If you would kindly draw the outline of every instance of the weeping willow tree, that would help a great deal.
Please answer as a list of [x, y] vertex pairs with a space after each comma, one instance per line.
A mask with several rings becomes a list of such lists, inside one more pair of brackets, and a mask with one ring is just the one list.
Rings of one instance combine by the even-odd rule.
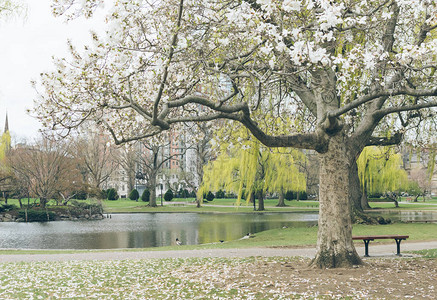
[[381, 147], [373, 147], [365, 147], [357, 161], [358, 166], [358, 170], [361, 186], [363, 190], [362, 204], [363, 208], [370, 208], [367, 199], [367, 195], [382, 194], [386, 195], [395, 202], [396, 207], [398, 207], [397, 197], [396, 196], [401, 189], [407, 190], [409, 186], [409, 181], [406, 171], [402, 169], [402, 162], [401, 155], [394, 152], [393, 148]]
[[210, 162], [204, 169], [203, 183], [198, 192], [201, 195], [209, 191], [217, 191], [221, 189], [237, 194], [237, 206], [241, 204], [241, 199], [246, 199], [247, 205], [251, 200], [255, 202], [255, 195], [258, 199], [258, 210], [264, 210], [264, 197], [266, 192], [277, 192], [280, 199], [278, 205], [284, 205], [283, 200], [284, 192], [288, 190], [301, 191], [306, 191], [306, 181], [305, 174], [299, 171], [298, 163], [305, 161], [305, 155], [301, 152], [297, 150], [274, 150], [263, 147], [259, 141], [249, 139], [248, 136], [240, 132], [237, 137], [239, 141], [238, 148], [231, 143], [220, 146], [220, 154], [215, 161]]

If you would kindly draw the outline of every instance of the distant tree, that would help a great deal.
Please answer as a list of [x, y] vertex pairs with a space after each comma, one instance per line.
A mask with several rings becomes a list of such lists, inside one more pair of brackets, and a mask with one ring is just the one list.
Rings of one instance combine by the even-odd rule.
[[[306, 160], [304, 156], [299, 150], [282, 150], [276, 149], [272, 150], [262, 146], [260, 142], [250, 138], [246, 131], [241, 129], [233, 131], [233, 138], [240, 141], [240, 147], [231, 147], [233, 142], [220, 142], [221, 146], [217, 159], [208, 164], [204, 172], [203, 183], [198, 192], [203, 194], [210, 190], [216, 190], [223, 189], [227, 191], [231, 191], [237, 194], [237, 202], [244, 198], [248, 201], [252, 202], [255, 195], [258, 200], [258, 210], [264, 210], [264, 196], [266, 191], [282, 193], [287, 190], [305, 190], [306, 186], [304, 173], [300, 172], [297, 162]], [[283, 197], [278, 205], [283, 206]], [[225, 137], [229, 134], [223, 134]]]
[[138, 192], [136, 189], [134, 189], [130, 192], [129, 197], [129, 199], [136, 201], [138, 201], [139, 197], [139, 193]]
[[76, 170], [74, 162], [69, 154], [71, 143], [55, 141], [47, 138], [39, 138], [34, 144], [22, 146], [11, 151], [10, 158], [10, 166], [15, 178], [19, 179], [18, 182], [28, 184], [29, 195], [40, 199], [40, 205], [44, 208], [48, 200], [59, 197], [60, 193], [70, 193], [69, 191], [73, 190], [75, 186]]
[[224, 191], [220, 189], [220, 190], [217, 191], [215, 196], [218, 200], [219, 199], [225, 198], [225, 193]]
[[88, 182], [92, 191], [95, 193], [101, 189], [103, 183], [107, 182], [107, 181], [116, 169], [116, 167], [119, 161], [115, 147], [111, 145], [109, 137], [103, 133], [95, 132], [87, 129], [82, 131], [81, 132], [80, 138], [74, 141], [74, 151], [72, 152], [81, 174], [84, 181]]
[[141, 200], [145, 202], [149, 202], [150, 200], [150, 191], [147, 189], [145, 189], [142, 194], [141, 196]]
[[285, 194], [285, 199], [289, 201], [290, 201], [296, 198], [295, 195], [296, 194], [292, 191], [287, 191]]
[[213, 201], [215, 197], [213, 193], [211, 191], [208, 191], [207, 195], [206, 193], [206, 200], [209, 201]]
[[411, 170], [410, 174], [411, 184], [410, 190], [412, 191], [415, 196], [414, 202], [417, 202], [418, 197], [421, 196], [423, 197], [423, 201], [425, 201], [425, 196], [427, 192], [430, 192], [431, 188], [431, 182], [430, 177], [427, 170], [423, 168], [416, 168], [412, 170]]
[[107, 199], [110, 200], [118, 200], [119, 196], [116, 190], [117, 189], [111, 188], [107, 190]]
[[164, 200], [167, 201], [171, 201], [173, 199], [174, 195], [172, 190], [170, 189], [169, 189], [165, 192], [164, 196]]
[[174, 159], [184, 154], [183, 152], [174, 153], [169, 151], [172, 141], [171, 139], [173, 135], [169, 134], [158, 137], [155, 137], [137, 142], [136, 145], [140, 154], [137, 158], [138, 167], [144, 180], [147, 182], [147, 187], [150, 192], [150, 198], [149, 205], [153, 207], [157, 207], [156, 198], [156, 188], [158, 185], [158, 175], [161, 174], [164, 167]]
[[406, 171], [402, 167], [402, 160], [400, 154], [394, 152], [393, 148], [381, 147], [365, 147], [357, 161], [358, 167], [358, 172], [363, 192], [362, 207], [369, 207], [367, 200], [367, 194], [373, 194], [377, 193], [384, 194], [394, 201], [397, 207], [397, 197], [401, 189], [406, 190], [408, 189], [408, 177]]

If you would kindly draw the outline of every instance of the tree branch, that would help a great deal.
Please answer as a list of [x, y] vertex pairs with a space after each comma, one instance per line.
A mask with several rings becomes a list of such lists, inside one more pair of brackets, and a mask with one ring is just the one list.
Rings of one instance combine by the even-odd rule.
[[370, 137], [366, 145], [367, 146], [386, 146], [397, 145], [401, 143], [403, 137], [403, 133], [401, 132], [396, 132], [393, 136], [389, 137]]
[[421, 109], [428, 108], [437, 107], [437, 101], [433, 102], [431, 102], [413, 105], [408, 106], [394, 107], [383, 109], [376, 111], [373, 115], [377, 117], [382, 117], [392, 113], [395, 113], [405, 111], [419, 110]]

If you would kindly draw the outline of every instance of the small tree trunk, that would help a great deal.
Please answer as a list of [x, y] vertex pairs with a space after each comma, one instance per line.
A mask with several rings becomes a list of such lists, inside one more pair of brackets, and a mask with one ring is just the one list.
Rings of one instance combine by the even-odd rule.
[[150, 193], [149, 206], [153, 207], [157, 207], [156, 194], [156, 186], [157, 188], [156, 179], [156, 174], [151, 174], [149, 181], [149, 189]]
[[284, 198], [285, 200], [284, 193], [284, 192], [282, 188], [281, 188], [279, 192], [279, 200], [277, 206], [278, 207], [283, 207], [287, 206], [285, 204]]
[[262, 190], [258, 192], [258, 211], [263, 211], [265, 210], [264, 203], [264, 197], [263, 199], [264, 194]]
[[316, 255], [311, 264], [315, 267], [322, 268], [351, 267], [352, 265], [363, 264], [355, 249], [352, 238], [351, 206], [349, 196], [349, 164], [348, 155], [344, 140], [340, 134], [337, 136], [331, 137], [329, 145], [328, 152], [319, 155], [320, 165], [320, 170], [319, 199], [320, 203]]
[[249, 199], [252, 204], [253, 202], [254, 211], [256, 211], [256, 205], [255, 194], [252, 192], [249, 196], [250, 197]]
[[198, 193], [196, 193], [196, 207], [199, 208], [201, 207], [202, 200], [203, 196], [202, 195], [198, 195]]
[[364, 209], [370, 208], [367, 203], [363, 203], [362, 200], [362, 196], [363, 196], [361, 184], [359, 178], [358, 172], [358, 168], [355, 157], [350, 162], [351, 166], [349, 169], [349, 195], [353, 212], [357, 212], [361, 214], [362, 213]]
[[23, 204], [22, 203], [21, 198], [18, 198], [19, 205], [21, 209], [23, 208]]
[[364, 190], [364, 192], [362, 194], [361, 201], [361, 205], [363, 209], [371, 209], [371, 208], [368, 202], [368, 198], [366, 190]]

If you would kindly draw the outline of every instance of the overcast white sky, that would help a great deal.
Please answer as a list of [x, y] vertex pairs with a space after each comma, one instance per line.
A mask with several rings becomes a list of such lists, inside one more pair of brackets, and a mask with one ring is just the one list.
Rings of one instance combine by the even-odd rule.
[[13, 20], [0, 21], [0, 133], [3, 132], [6, 110], [8, 114], [9, 128], [14, 140], [31, 139], [38, 135], [38, 130], [41, 126], [38, 121], [27, 114], [25, 109], [33, 107], [33, 101], [36, 97], [36, 93], [29, 82], [38, 78], [40, 73], [53, 69], [51, 56], [63, 57], [68, 56], [67, 47], [67, 40], [71, 39], [75, 45], [81, 45], [89, 42], [89, 31], [96, 28], [96, 22], [88, 21], [81, 19], [66, 24], [62, 19], [53, 17], [50, 8], [50, 0], [21, 0], [27, 3], [28, 9], [26, 18], [17, 18]]

